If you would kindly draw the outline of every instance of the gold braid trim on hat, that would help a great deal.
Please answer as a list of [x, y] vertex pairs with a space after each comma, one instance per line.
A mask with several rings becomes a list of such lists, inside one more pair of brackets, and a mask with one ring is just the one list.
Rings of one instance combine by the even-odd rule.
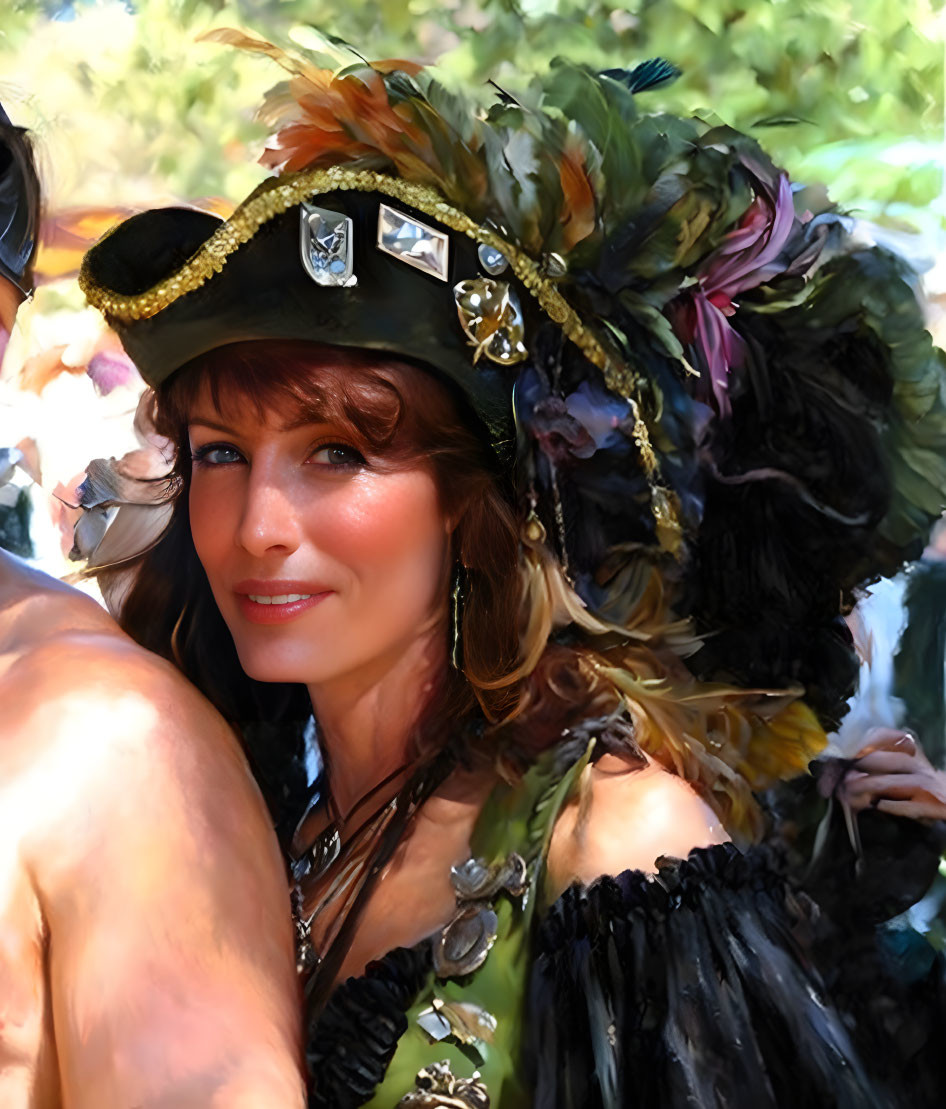
[[176, 272], [140, 294], [124, 295], [100, 286], [91, 275], [85, 259], [77, 280], [89, 304], [99, 309], [107, 318], [126, 322], [151, 318], [186, 294], [197, 289], [222, 270], [229, 256], [251, 239], [264, 224], [311, 196], [334, 191], [377, 192], [405, 203], [475, 241], [490, 245], [501, 252], [523, 286], [529, 291], [544, 312], [601, 372], [607, 387], [630, 403], [634, 425], [633, 436], [651, 486], [651, 503], [662, 547], [675, 553], [680, 548], [681, 530], [673, 494], [655, 482], [658, 464], [638, 399], [639, 378], [629, 367], [613, 359], [534, 260], [450, 204], [433, 188], [369, 170], [337, 166], [305, 170], [269, 180], [260, 185]]

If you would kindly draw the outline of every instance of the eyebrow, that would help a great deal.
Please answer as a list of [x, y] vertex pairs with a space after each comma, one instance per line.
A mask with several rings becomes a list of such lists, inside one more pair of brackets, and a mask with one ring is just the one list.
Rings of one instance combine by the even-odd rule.
[[234, 434], [234, 429], [227, 425], [216, 422], [210, 419], [200, 418], [195, 418], [188, 421], [188, 428], [196, 426], [200, 426], [230, 434]]
[[[236, 435], [238, 431], [231, 426], [208, 418], [199, 417], [188, 420], [188, 428], [198, 426], [232, 435]], [[303, 417], [281, 426], [280, 431], [292, 431], [311, 426], [335, 426], [335, 422], [328, 419], [316, 420], [307, 417]]]

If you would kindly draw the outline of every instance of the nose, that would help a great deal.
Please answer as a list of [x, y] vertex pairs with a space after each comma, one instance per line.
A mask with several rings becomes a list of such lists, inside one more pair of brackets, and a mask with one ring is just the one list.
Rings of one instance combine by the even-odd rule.
[[236, 537], [237, 544], [254, 557], [262, 557], [269, 554], [287, 555], [296, 550], [300, 540], [299, 520], [287, 484], [281, 480], [275, 466], [254, 463], [249, 470], [242, 513]]

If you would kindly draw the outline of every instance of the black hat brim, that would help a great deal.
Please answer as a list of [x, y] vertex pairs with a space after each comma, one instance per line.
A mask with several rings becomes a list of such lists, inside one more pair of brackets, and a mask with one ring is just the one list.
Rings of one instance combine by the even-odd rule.
[[[482, 359], [474, 364], [474, 351], [460, 324], [453, 289], [455, 282], [479, 275], [476, 245], [461, 235], [451, 235], [447, 281], [421, 271], [377, 248], [378, 205], [385, 199], [371, 193], [338, 192], [318, 196], [318, 206], [351, 217], [354, 285], [333, 287], [319, 285], [308, 275], [300, 255], [300, 206], [294, 206], [264, 223], [249, 240], [229, 255], [220, 272], [147, 319], [110, 321], [145, 380], [155, 388], [193, 359], [223, 345], [246, 340], [289, 339], [380, 351], [415, 362], [451, 380], [469, 401], [495, 448], [510, 443], [513, 433], [511, 394], [514, 371]], [[182, 207], [145, 212], [124, 222], [89, 252], [83, 270], [92, 281], [121, 295], [137, 296], [178, 270], [219, 228], [222, 221], [210, 214]], [[400, 209], [430, 226], [430, 218], [401, 205]]]

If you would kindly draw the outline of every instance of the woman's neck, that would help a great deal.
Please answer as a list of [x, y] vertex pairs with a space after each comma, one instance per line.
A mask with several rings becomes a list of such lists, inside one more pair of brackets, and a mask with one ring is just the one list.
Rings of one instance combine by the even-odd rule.
[[347, 816], [358, 801], [409, 761], [413, 728], [430, 699], [447, 662], [443, 629], [436, 626], [369, 667], [325, 683], [313, 684], [308, 687], [326, 760], [330, 792], [336, 811], [343, 817]]

